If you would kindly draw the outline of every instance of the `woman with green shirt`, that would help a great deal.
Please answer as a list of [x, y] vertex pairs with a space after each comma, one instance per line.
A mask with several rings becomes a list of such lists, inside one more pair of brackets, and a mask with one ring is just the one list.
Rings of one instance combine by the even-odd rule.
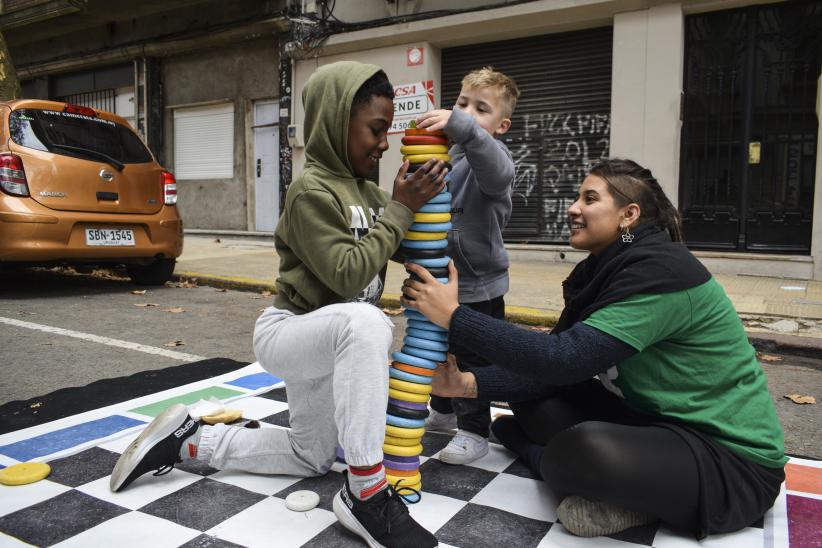
[[491, 427], [499, 440], [517, 454], [563, 498], [556, 513], [564, 528], [580, 536], [608, 535], [658, 519], [676, 528], [691, 530], [697, 538], [739, 530], [758, 521], [773, 504], [784, 478], [784, 441], [765, 378], [730, 299], [701, 263], [683, 246], [679, 215], [650, 171], [631, 161], [613, 159], [595, 165], [579, 189], [576, 201], [568, 208], [571, 246], [591, 252], [563, 283], [565, 307], [552, 333], [524, 330], [457, 305], [457, 272], [451, 268], [451, 283], [444, 286], [413, 265], [408, 265], [423, 281], [405, 280], [403, 302], [449, 330], [449, 341], [471, 348], [496, 365], [481, 369], [460, 371], [453, 359], [436, 371], [434, 394], [510, 402], [515, 415], [498, 418]]

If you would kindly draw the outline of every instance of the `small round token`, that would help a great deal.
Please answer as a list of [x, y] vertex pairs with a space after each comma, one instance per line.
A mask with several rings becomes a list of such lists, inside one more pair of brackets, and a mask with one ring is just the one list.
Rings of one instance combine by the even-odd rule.
[[315, 492], [307, 490], [299, 490], [288, 495], [284, 501], [287, 509], [298, 512], [303, 512], [311, 510], [318, 506], [320, 499], [319, 495]]
[[33, 483], [42, 480], [50, 474], [51, 470], [50, 466], [46, 463], [32, 462], [26, 462], [13, 465], [0, 470], [0, 484], [12, 486], [23, 485]]

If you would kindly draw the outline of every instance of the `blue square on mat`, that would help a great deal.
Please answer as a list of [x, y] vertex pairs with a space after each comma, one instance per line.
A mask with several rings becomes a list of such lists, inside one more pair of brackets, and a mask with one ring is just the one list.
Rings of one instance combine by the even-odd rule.
[[80, 445], [89, 441], [103, 438], [116, 433], [145, 423], [146, 422], [122, 416], [115, 415], [58, 430], [6, 445], [0, 447], [0, 454], [10, 457], [22, 462], [51, 454]]
[[283, 381], [282, 379], [265, 372], [254, 374], [238, 378], [224, 383], [225, 384], [245, 388], [251, 390], [255, 390], [266, 387], [275, 385]]

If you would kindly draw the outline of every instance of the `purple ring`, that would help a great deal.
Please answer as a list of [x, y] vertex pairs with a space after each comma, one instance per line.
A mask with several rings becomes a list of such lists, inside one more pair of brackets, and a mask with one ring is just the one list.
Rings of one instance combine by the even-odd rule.
[[398, 456], [390, 455], [390, 460], [394, 462], [411, 463], [415, 463], [419, 464], [420, 460], [419, 456]]
[[427, 403], [413, 402], [409, 402], [392, 398], [388, 398], [388, 402], [399, 407], [404, 407], [409, 409], [420, 410], [427, 410]]
[[383, 466], [386, 468], [404, 471], [418, 470], [420, 465], [419, 462], [415, 463], [411, 463], [399, 462], [392, 461], [387, 458], [383, 460]]

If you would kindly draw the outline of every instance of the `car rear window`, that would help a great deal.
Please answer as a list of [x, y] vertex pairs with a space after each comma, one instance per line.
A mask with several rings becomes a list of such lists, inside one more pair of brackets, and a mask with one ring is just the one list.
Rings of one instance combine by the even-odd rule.
[[124, 164], [152, 162], [151, 154], [136, 135], [125, 127], [112, 121], [69, 112], [35, 109], [19, 109], [12, 112], [9, 119], [11, 139], [18, 145], [65, 156], [94, 160], [100, 159], [76, 150], [67, 150], [54, 145], [60, 145], [88, 149], [102, 153]]

